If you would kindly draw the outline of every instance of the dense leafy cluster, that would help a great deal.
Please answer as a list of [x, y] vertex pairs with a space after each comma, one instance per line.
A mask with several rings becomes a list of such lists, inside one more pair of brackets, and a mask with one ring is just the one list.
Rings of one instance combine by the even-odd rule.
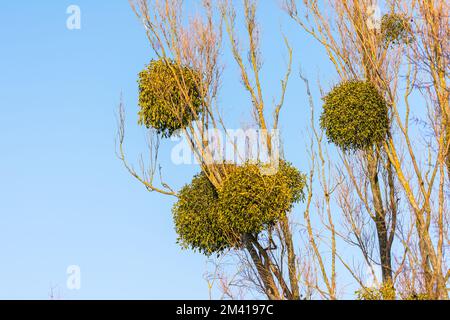
[[403, 300], [433, 300], [431, 296], [429, 294], [425, 293], [412, 293], [405, 297]]
[[179, 192], [178, 199], [172, 210], [175, 224], [175, 228], [178, 235], [179, 243], [186, 248], [190, 247], [196, 249], [205, 254], [209, 255], [215, 252], [220, 252], [228, 248], [230, 241], [227, 241], [226, 236], [221, 227], [220, 215], [218, 210], [219, 198], [218, 194], [215, 188], [203, 172], [194, 177], [191, 183], [187, 185]]
[[320, 119], [320, 125], [325, 131], [329, 141], [335, 144], [344, 150], [359, 150], [368, 148], [384, 140], [388, 131], [389, 126], [388, 113], [388, 108], [385, 100], [375, 87], [374, 85], [369, 82], [355, 80], [342, 83], [335, 87], [329, 94], [324, 97], [324, 101], [323, 112]]
[[[363, 288], [355, 292], [358, 300], [393, 300], [397, 299], [397, 295], [393, 285], [389, 283], [381, 284], [381, 287], [377, 288]], [[409, 293], [407, 294], [400, 294], [400, 298], [399, 296], [398, 299], [407, 300], [431, 300], [431, 298], [428, 294], [424, 293]]]
[[[193, 69], [186, 67], [181, 67], [172, 61], [165, 59], [152, 60], [148, 66], [144, 70], [139, 73], [139, 124], [142, 124], [149, 128], [153, 128], [164, 137], [170, 137], [178, 130], [185, 127], [197, 118], [201, 111], [202, 100], [199, 88], [200, 76]], [[182, 91], [181, 87], [188, 95], [183, 95]]]
[[223, 184], [220, 194], [220, 209], [224, 217], [225, 223], [233, 232], [238, 234], [253, 233], [259, 233], [275, 223], [284, 215], [291, 210], [294, 203], [302, 199], [303, 195], [302, 190], [305, 183], [304, 178], [296, 169], [287, 164], [282, 164], [276, 174], [272, 175], [263, 175], [256, 165], [249, 164], [236, 168], [236, 169]]
[[396, 298], [396, 293], [394, 288], [391, 284], [387, 283], [388, 284], [384, 284], [379, 288], [364, 288], [356, 292], [357, 298], [359, 300], [395, 300]]
[[414, 39], [412, 35], [411, 28], [410, 24], [408, 20], [404, 15], [400, 14], [387, 14], [382, 17], [381, 24], [381, 33], [383, 42], [386, 46], [402, 44], [402, 43], [407, 44], [413, 41]]
[[289, 163], [282, 162], [277, 173], [273, 175], [263, 175], [256, 164], [247, 164], [235, 167], [229, 171], [228, 175], [220, 189], [216, 190], [203, 172], [196, 176], [191, 183], [183, 188], [179, 194], [179, 199], [173, 208], [174, 220], [180, 243], [185, 247], [189, 247], [208, 255], [221, 252], [226, 249], [239, 246], [241, 235], [248, 233], [257, 234], [273, 225], [291, 210], [294, 204], [304, 198], [303, 189], [306, 183], [305, 176]]

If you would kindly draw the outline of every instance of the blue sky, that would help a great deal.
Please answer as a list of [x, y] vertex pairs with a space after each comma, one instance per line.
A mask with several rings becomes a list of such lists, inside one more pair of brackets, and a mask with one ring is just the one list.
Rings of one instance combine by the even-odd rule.
[[[190, 251], [182, 251], [177, 244], [171, 216], [172, 198], [149, 193], [127, 173], [113, 152], [116, 127], [115, 115], [121, 91], [127, 108], [127, 149], [130, 160], [137, 158], [140, 151], [145, 151], [144, 130], [137, 125], [137, 74], [152, 57], [143, 29], [132, 12], [126, 0], [102, 1], [48, 1], [3, 1], [0, 10], [0, 37], [2, 44], [0, 52], [0, 223], [0, 298], [48, 299], [51, 288], [64, 299], [119, 299], [208, 298], [207, 286], [203, 278], [206, 268], [206, 258]], [[265, 0], [260, 3], [260, 16], [263, 34], [264, 82], [268, 103], [279, 94], [279, 81], [282, 77], [287, 56], [280, 34], [282, 29], [291, 40], [294, 51], [294, 68], [284, 110], [280, 120], [287, 158], [303, 171], [308, 169], [305, 147], [305, 127], [308, 121], [308, 107], [303, 85], [298, 76], [300, 62], [314, 83], [319, 73], [331, 81], [329, 64], [313, 41], [306, 37], [300, 29], [292, 24], [278, 6], [278, 1]], [[223, 59], [227, 68], [223, 80], [220, 103], [222, 108], [229, 110], [230, 128], [237, 128], [250, 119], [249, 99], [238, 83], [239, 75], [229, 54], [225, 53]], [[178, 188], [187, 183], [198, 169], [194, 166], [175, 166], [170, 163], [170, 150], [173, 145], [169, 142], [162, 147], [161, 154], [166, 180]], [[81, 30], [67, 30], [66, 25], [66, 9], [71, 3], [81, 7]], [[79, 265], [81, 269], [81, 289], [72, 291], [66, 288], [66, 268], [70, 265]]]

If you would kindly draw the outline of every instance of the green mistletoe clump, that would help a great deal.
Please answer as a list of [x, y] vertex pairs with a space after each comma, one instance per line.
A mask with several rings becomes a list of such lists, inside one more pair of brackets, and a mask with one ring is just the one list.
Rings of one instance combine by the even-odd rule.
[[325, 132], [330, 142], [335, 144], [345, 151], [350, 150], [361, 150], [369, 148], [385, 140], [387, 134], [389, 129], [388, 108], [387, 104], [384, 98], [371, 82], [354, 80], [341, 83], [332, 89], [324, 98], [323, 112], [320, 119], [320, 123], [321, 127]]
[[412, 33], [410, 21], [404, 15], [400, 14], [393, 13], [391, 14], [386, 14], [382, 17], [381, 22], [381, 33], [383, 42], [385, 46], [404, 44], [410, 44], [414, 39]]
[[164, 137], [170, 137], [178, 130], [186, 127], [193, 121], [197, 119], [202, 110], [202, 101], [200, 88], [201, 78], [199, 74], [191, 68], [180, 65], [168, 59], [161, 59], [157, 60], [152, 60], [144, 70], [139, 73], [139, 124], [145, 125], [148, 128], [153, 128]]
[[221, 226], [220, 215], [218, 207], [219, 196], [217, 190], [204, 173], [200, 173], [193, 178], [192, 182], [184, 187], [178, 194], [178, 200], [173, 207], [172, 211], [175, 225], [175, 229], [178, 235], [178, 242], [185, 248], [190, 248], [200, 251], [206, 255], [210, 255], [215, 252], [219, 253], [230, 247], [230, 243]]
[[173, 208], [174, 221], [179, 242], [183, 247], [197, 250], [207, 255], [218, 253], [230, 248], [237, 248], [241, 246], [241, 237], [245, 234], [252, 234], [256, 235], [268, 229], [276, 223], [290, 211], [295, 203], [304, 200], [305, 176], [289, 163], [282, 161], [278, 171], [273, 175], [263, 175], [256, 164], [249, 164], [230, 167], [226, 178], [220, 188], [216, 189], [203, 172], [195, 176], [191, 183], [184, 187], [179, 194], [179, 199]]

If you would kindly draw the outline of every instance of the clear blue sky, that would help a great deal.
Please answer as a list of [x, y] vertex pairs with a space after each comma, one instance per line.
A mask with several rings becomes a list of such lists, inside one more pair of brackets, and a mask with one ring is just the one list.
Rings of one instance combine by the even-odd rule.
[[[65, 299], [108, 299], [207, 298], [208, 292], [203, 276], [206, 269], [206, 258], [199, 254], [181, 250], [177, 244], [170, 211], [173, 199], [149, 193], [125, 171], [114, 152], [116, 124], [115, 114], [121, 90], [127, 107], [127, 146], [130, 160], [135, 159], [144, 148], [144, 131], [137, 126], [137, 74], [152, 57], [143, 29], [132, 12], [126, 0], [102, 1], [83, 0], [67, 1], [48, 1], [2, 1], [0, 8], [0, 248], [0, 298], [48, 299], [51, 286]], [[303, 85], [298, 76], [300, 61], [314, 84], [319, 73], [331, 82], [329, 65], [312, 40], [307, 39], [301, 30], [289, 22], [287, 17], [278, 7], [276, 0], [261, 0], [260, 16], [263, 29], [264, 79], [268, 103], [279, 93], [279, 79], [283, 76], [286, 54], [280, 35], [282, 29], [290, 38], [295, 51], [293, 75], [281, 120], [287, 158], [305, 172], [308, 168], [304, 151], [308, 107]], [[227, 69], [224, 76], [221, 95], [221, 107], [238, 116], [229, 124], [231, 128], [237, 128], [250, 118], [248, 97], [241, 89], [234, 63], [226, 53], [224, 59]], [[161, 150], [166, 181], [178, 187], [189, 181], [198, 168], [192, 166], [175, 166], [170, 163], [170, 141]], [[82, 13], [81, 30], [67, 30], [66, 25], [66, 9], [71, 4], [79, 5]], [[66, 290], [66, 267], [78, 264], [81, 268], [81, 291]]]

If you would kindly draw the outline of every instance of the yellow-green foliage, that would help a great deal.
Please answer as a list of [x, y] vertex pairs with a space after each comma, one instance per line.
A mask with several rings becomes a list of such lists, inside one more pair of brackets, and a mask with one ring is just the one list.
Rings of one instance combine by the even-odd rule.
[[[378, 288], [363, 288], [356, 292], [358, 300], [396, 300], [396, 293], [394, 287], [390, 284], [385, 284]], [[430, 300], [429, 294], [424, 293], [410, 293], [406, 294], [400, 294], [402, 300]]]
[[218, 194], [214, 186], [208, 179], [203, 172], [194, 177], [191, 183], [187, 185], [179, 192], [178, 201], [173, 208], [173, 215], [175, 224], [175, 228], [178, 235], [178, 242], [185, 248], [190, 247], [203, 253], [209, 255], [215, 252], [221, 252], [229, 247], [228, 243], [220, 225], [220, 216], [218, 210]]
[[383, 41], [386, 46], [392, 45], [397, 45], [403, 43], [408, 44], [414, 40], [411, 30], [411, 26], [408, 20], [404, 15], [400, 14], [387, 14], [382, 17], [381, 24], [381, 32]]
[[409, 295], [403, 300], [432, 300], [428, 294], [424, 293], [414, 293]]
[[357, 294], [357, 299], [360, 300], [395, 300], [396, 298], [396, 293], [394, 287], [390, 284], [384, 284], [379, 288], [364, 288], [356, 292]]
[[249, 164], [236, 168], [224, 183], [220, 191], [220, 209], [223, 215], [225, 225], [238, 234], [253, 233], [259, 233], [275, 223], [284, 215], [291, 210], [294, 203], [302, 199], [303, 195], [302, 190], [305, 184], [305, 177], [289, 164], [282, 163], [277, 173], [273, 175], [263, 175], [256, 165]]
[[237, 167], [229, 167], [229, 173], [220, 190], [216, 190], [203, 173], [196, 176], [191, 183], [183, 188], [179, 194], [179, 199], [172, 209], [179, 240], [183, 247], [197, 250], [207, 255], [220, 252], [226, 249], [240, 246], [240, 236], [246, 233], [257, 234], [268, 228], [289, 212], [296, 202], [303, 200], [304, 196], [303, 189], [306, 182], [305, 176], [289, 163], [282, 162], [278, 172], [274, 175], [262, 175], [258, 167], [252, 163]]
[[[159, 60], [152, 60], [148, 66], [143, 71], [139, 73], [139, 124], [145, 125], [148, 128], [153, 128], [164, 137], [169, 137], [173, 135], [175, 131], [185, 127], [199, 116], [201, 112], [201, 95], [199, 89], [200, 77], [193, 69], [186, 67], [181, 67], [172, 61], [161, 59]], [[187, 97], [181, 93], [180, 87], [187, 92]]]
[[332, 89], [330, 93], [324, 97], [324, 101], [323, 112], [320, 119], [320, 125], [325, 131], [329, 141], [335, 144], [344, 150], [356, 150], [365, 149], [381, 142], [385, 139], [389, 128], [388, 109], [385, 99], [370, 82], [353, 80], [341, 83]]

